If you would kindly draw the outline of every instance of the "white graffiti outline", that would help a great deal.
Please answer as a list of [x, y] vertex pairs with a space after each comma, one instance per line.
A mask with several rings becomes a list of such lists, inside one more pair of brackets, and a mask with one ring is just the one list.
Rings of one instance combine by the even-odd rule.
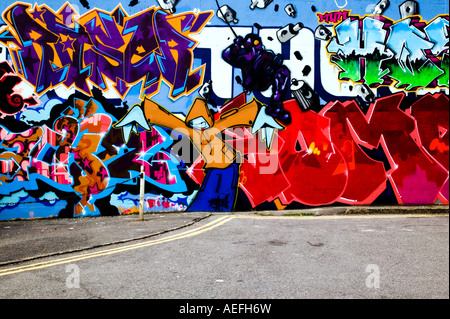
[[345, 0], [345, 4], [342, 6], [339, 5], [337, 0], [334, 0], [337, 7], [341, 9], [346, 7], [348, 5], [348, 1], [346, 0]]

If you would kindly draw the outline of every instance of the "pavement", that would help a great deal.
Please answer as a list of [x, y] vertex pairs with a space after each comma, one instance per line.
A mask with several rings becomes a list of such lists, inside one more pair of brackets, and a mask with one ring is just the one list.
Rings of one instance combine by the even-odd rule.
[[[176, 213], [144, 214], [144, 221], [139, 221], [138, 215], [124, 215], [109, 217], [87, 217], [71, 219], [55, 218], [16, 220], [0, 221], [0, 267], [38, 259], [103, 247], [145, 239], [164, 234], [191, 226], [218, 213], [205, 212], [191, 213]], [[349, 207], [324, 207], [308, 209], [283, 211], [245, 212], [238, 212], [228, 213], [232, 215], [281, 216], [325, 216], [381, 214], [403, 215], [428, 214], [436, 215], [449, 213], [449, 205], [433, 206]]]

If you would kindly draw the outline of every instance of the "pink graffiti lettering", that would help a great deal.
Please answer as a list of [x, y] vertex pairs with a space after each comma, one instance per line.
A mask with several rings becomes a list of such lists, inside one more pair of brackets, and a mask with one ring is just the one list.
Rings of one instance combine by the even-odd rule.
[[319, 23], [325, 23], [329, 24], [331, 23], [336, 24], [347, 19], [348, 18], [351, 11], [347, 10], [339, 10], [341, 11], [328, 12], [322, 13], [318, 13], [316, 14], [319, 20]]

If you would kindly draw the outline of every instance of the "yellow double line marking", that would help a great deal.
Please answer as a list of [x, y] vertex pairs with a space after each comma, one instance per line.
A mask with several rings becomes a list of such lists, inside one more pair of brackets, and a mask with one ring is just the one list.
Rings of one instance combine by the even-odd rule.
[[159, 239], [152, 240], [140, 243], [128, 245], [123, 247], [119, 247], [90, 253], [85, 253], [80, 255], [62, 258], [49, 261], [41, 262], [28, 265], [0, 270], [0, 277], [19, 273], [47, 268], [64, 264], [77, 262], [83, 260], [106, 256], [120, 253], [140, 248], [148, 247], [173, 241], [196, 236], [214, 229], [234, 219], [234, 216], [222, 216], [209, 223], [194, 229], [178, 234]]

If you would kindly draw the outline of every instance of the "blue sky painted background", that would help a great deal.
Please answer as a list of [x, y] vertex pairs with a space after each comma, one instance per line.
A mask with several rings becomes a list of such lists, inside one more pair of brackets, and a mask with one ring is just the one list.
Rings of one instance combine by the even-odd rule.
[[[279, 27], [296, 20], [303, 22], [305, 26], [314, 29], [318, 24], [316, 12], [336, 11], [342, 9], [352, 10], [352, 14], [364, 15], [370, 13], [373, 7], [379, 1], [363, 0], [310, 0], [306, 1], [290, 0], [275, 0], [265, 9], [250, 9], [251, 0], [219, 0], [220, 5], [228, 5], [236, 11], [239, 21], [238, 25], [247, 26], [258, 22], [261, 26], [272, 27]], [[78, 6], [81, 15], [92, 9], [97, 8], [109, 11], [113, 10], [118, 4], [122, 4], [123, 8], [131, 15], [152, 6], [159, 6], [157, 0], [136, 0], [140, 3], [130, 6], [132, 0], [118, 1], [96, 0], [73, 0], [68, 2]], [[441, 0], [429, 0], [425, 1], [418, 1], [420, 6], [420, 14], [424, 20], [429, 20], [434, 18], [440, 14], [444, 14], [449, 12], [448, 2]], [[216, 0], [180, 0], [177, 6], [177, 12], [181, 12], [190, 11], [197, 8], [202, 11], [211, 10], [217, 11]], [[384, 15], [394, 20], [400, 19], [399, 7], [405, 0], [391, 0], [389, 8], [385, 11]], [[55, 10], [60, 8], [67, 1], [59, 0], [46, 0], [42, 1], [24, 2], [41, 5], [45, 4]], [[298, 15], [296, 19], [288, 17], [284, 11], [284, 7], [290, 3], [294, 5], [298, 11]], [[18, 1], [12, 0], [2, 0], [0, 3], [0, 11], [2, 12], [9, 6]], [[221, 25], [224, 23], [215, 16], [211, 21], [212, 25]], [[84, 8], [81, 1], [88, 1], [90, 9]], [[279, 11], [275, 13], [275, 5], [279, 4]], [[313, 13], [312, 5], [317, 10]]]

